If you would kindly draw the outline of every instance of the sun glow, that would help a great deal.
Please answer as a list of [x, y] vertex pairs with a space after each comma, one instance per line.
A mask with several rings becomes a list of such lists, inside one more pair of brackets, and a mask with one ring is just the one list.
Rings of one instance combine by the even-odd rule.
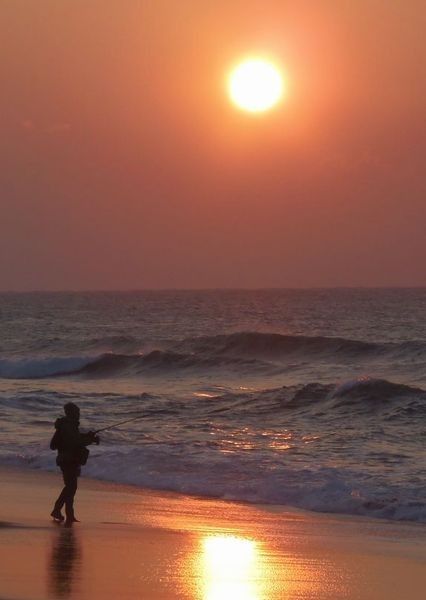
[[254, 113], [258, 113], [266, 111], [270, 109], [280, 101], [284, 93], [284, 82], [280, 70], [271, 62], [263, 59], [253, 58], [244, 61], [234, 68], [229, 76], [228, 85], [228, 89], [231, 100], [238, 108]]

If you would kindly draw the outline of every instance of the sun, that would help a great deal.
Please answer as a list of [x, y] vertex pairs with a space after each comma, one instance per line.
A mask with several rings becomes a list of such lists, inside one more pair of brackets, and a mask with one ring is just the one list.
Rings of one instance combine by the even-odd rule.
[[231, 72], [228, 79], [228, 89], [229, 95], [233, 103], [240, 109], [253, 113], [259, 113], [267, 111], [277, 105], [282, 98], [284, 93], [284, 83], [282, 75], [279, 69], [270, 61], [259, 58], [250, 58], [238, 64]]

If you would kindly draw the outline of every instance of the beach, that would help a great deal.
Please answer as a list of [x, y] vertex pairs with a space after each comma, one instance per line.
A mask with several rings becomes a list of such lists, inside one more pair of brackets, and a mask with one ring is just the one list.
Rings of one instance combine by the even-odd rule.
[[426, 580], [426, 528], [422, 525], [364, 518], [321, 514], [275, 506], [252, 505], [142, 489], [81, 478], [76, 504], [77, 514], [82, 522], [67, 530], [49, 520], [50, 506], [61, 485], [60, 474], [2, 468], [0, 496], [0, 599], [5, 600], [39, 600], [49, 598], [92, 599], [121, 598], [226, 600], [301, 599], [423, 599]]
[[0, 258], [0, 600], [426, 600], [426, 210], [424, 101], [426, 89], [426, 1], [194, 2], [3, 0], [0, 4], [1, 73], [0, 116], [2, 140]]
[[[424, 449], [426, 408], [424, 290], [291, 290], [30, 294], [0, 295], [0, 308], [5, 315], [0, 353], [0, 477], [0, 600], [100, 599], [195, 600], [421, 600], [426, 588], [426, 523]], [[76, 499], [77, 524], [70, 530], [54, 523], [49, 516], [63, 483], [49, 444], [56, 420], [70, 401], [81, 408], [80, 432], [101, 430], [99, 446], [92, 444]]]

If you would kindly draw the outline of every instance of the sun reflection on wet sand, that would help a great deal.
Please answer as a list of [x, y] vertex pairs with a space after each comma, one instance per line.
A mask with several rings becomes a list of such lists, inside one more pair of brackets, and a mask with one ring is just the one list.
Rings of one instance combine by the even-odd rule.
[[289, 600], [317, 598], [330, 600], [343, 596], [348, 591], [345, 582], [345, 571], [336, 572], [336, 557], [317, 549], [313, 551], [291, 533], [292, 525], [289, 526], [288, 538], [283, 541], [282, 532], [273, 533], [269, 531], [267, 536], [254, 529], [242, 531], [218, 528], [205, 531], [200, 530], [190, 552], [182, 561], [178, 570], [181, 578], [183, 597], [193, 600], [281, 600], [285, 598]]
[[[149, 512], [145, 506], [140, 518], [152, 528], [175, 534], [176, 549], [169, 543], [169, 557], [173, 565], [162, 573], [165, 582], [172, 572], [173, 588], [178, 590], [179, 598], [190, 600], [295, 600], [354, 598], [351, 592], [358, 568], [353, 565], [353, 542], [340, 534], [335, 537], [335, 529], [353, 531], [351, 521], [332, 520], [324, 516], [313, 516], [302, 512], [288, 511], [280, 507], [260, 507], [218, 500], [164, 495], [156, 498]], [[181, 547], [184, 539], [185, 551]]]
[[203, 600], [260, 600], [261, 596], [259, 570], [260, 564], [257, 545], [254, 541], [230, 535], [211, 535], [202, 539], [201, 567], [203, 574]]

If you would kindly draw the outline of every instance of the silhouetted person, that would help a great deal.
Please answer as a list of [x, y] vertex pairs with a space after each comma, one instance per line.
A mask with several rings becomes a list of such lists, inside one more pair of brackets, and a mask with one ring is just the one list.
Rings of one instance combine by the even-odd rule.
[[71, 402], [64, 405], [65, 417], [58, 418], [55, 423], [55, 427], [56, 431], [49, 446], [53, 449], [58, 451], [56, 462], [61, 469], [65, 486], [56, 501], [51, 515], [56, 521], [61, 522], [64, 520], [61, 510], [65, 503], [65, 509], [66, 517], [65, 526], [70, 527], [77, 519], [75, 518], [73, 505], [78, 483], [78, 478], [81, 472], [81, 465], [86, 464], [89, 452], [86, 447], [93, 443], [99, 443], [99, 439], [94, 432], [90, 432], [83, 434], [79, 432], [79, 426], [80, 410], [78, 406]]

